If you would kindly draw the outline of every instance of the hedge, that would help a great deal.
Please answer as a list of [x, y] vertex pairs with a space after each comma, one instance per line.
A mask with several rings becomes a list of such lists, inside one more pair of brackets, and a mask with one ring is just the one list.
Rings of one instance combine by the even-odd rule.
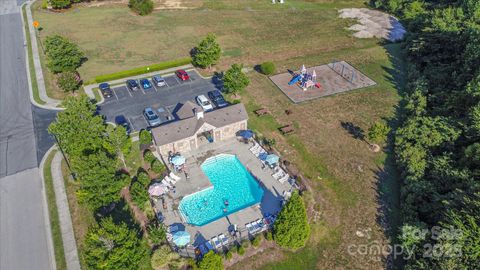
[[191, 58], [190, 57], [186, 58], [183, 58], [170, 61], [163, 62], [151, 65], [133, 69], [110, 74], [102, 75], [95, 77], [95, 82], [99, 83], [119, 79], [127, 77], [139, 75], [150, 72], [162, 70], [188, 64], [192, 63], [191, 62]]

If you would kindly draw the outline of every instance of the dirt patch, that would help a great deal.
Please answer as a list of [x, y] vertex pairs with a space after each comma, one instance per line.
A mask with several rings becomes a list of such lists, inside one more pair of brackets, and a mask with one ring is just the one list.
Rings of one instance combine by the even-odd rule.
[[348, 9], [343, 9], [339, 10], [340, 14], [340, 18], [348, 18], [357, 19], [359, 23], [347, 28], [352, 31], [355, 31], [354, 36], [358, 38], [374, 38], [372, 37], [382, 38], [394, 42], [403, 39], [406, 31], [402, 24], [398, 20], [398, 19], [388, 14], [378, 11], [365, 8], [350, 8]]

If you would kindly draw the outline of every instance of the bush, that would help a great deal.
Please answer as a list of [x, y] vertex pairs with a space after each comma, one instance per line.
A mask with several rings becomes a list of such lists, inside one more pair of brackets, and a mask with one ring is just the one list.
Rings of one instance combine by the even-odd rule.
[[143, 211], [145, 215], [149, 221], [154, 221], [156, 218], [155, 212], [151, 203], [149, 202], [151, 201], [147, 201], [146, 203], [145, 201], [144, 209]]
[[271, 231], [268, 231], [264, 234], [264, 238], [268, 241], [274, 240], [273, 239], [273, 235]]
[[142, 171], [137, 173], [137, 177], [136, 182], [140, 183], [143, 187], [147, 188], [151, 181], [150, 178], [146, 172]]
[[66, 92], [72, 92], [77, 91], [80, 85], [80, 79], [77, 73], [71, 71], [67, 71], [60, 74], [57, 79], [57, 84], [60, 88]]
[[280, 212], [274, 224], [274, 234], [276, 243], [282, 247], [283, 247], [295, 250], [304, 246], [306, 243], [310, 235], [310, 228], [308, 222], [305, 206], [303, 201], [298, 192], [294, 192], [286, 204]]
[[181, 267], [184, 263], [184, 262], [180, 256], [176, 252], [172, 252], [170, 248], [165, 245], [155, 250], [151, 258], [151, 265], [153, 269], [168, 268], [172, 269], [177, 269]]
[[156, 224], [150, 224], [148, 228], [148, 233], [150, 241], [155, 245], [159, 245], [165, 242], [166, 240], [166, 233], [165, 229], [161, 226]]
[[250, 242], [248, 240], [244, 240], [241, 242], [241, 246], [246, 249], [247, 248], [250, 246]]
[[238, 245], [240, 246], [237, 246], [237, 253], [242, 256], [244, 255], [246, 251], [244, 247], [242, 245]]
[[224, 269], [222, 261], [222, 257], [213, 251], [209, 251], [202, 259], [198, 264], [198, 269], [203, 270], [220, 270]]
[[[50, 0], [50, 2], [51, 6], [55, 9], [62, 9], [70, 7], [71, 3], [71, 1], [69, 0]], [[46, 0], [45, 2], [47, 2]], [[48, 6], [48, 3], [47, 4]], [[43, 7], [43, 4], [42, 5]]]
[[261, 237], [257, 236], [253, 238], [251, 242], [252, 246], [254, 247], [258, 247], [261, 243]]
[[160, 160], [156, 159], [151, 163], [151, 167], [152, 171], [158, 174], [162, 173], [165, 169], [165, 167], [164, 165]]
[[147, 145], [152, 144], [152, 137], [151, 133], [147, 130], [146, 129], [142, 129], [140, 132], [139, 137], [140, 144]]
[[145, 205], [149, 200], [149, 198], [148, 193], [146, 189], [141, 183], [136, 181], [137, 182], [133, 182], [130, 188], [130, 193], [132, 200], [141, 210], [145, 210]]
[[153, 10], [153, 4], [152, 0], [129, 0], [129, 5], [127, 6], [131, 7], [129, 8], [139, 15], [143, 16], [146, 15], [150, 14]]
[[48, 0], [42, 0], [42, 3], [41, 8], [43, 9], [47, 9], [48, 7]]
[[261, 72], [266, 75], [270, 75], [274, 73], [275, 71], [275, 65], [271, 62], [265, 62], [261, 64], [260, 67]]
[[228, 250], [225, 254], [225, 258], [228, 260], [232, 259], [233, 258], [233, 254], [232, 251]]
[[374, 142], [375, 143], [384, 143], [387, 138], [388, 134], [390, 131], [390, 129], [386, 123], [382, 121], [378, 121], [373, 124], [368, 130], [368, 136], [369, 140]]
[[145, 150], [143, 157], [146, 163], [151, 164], [152, 164], [153, 161], [157, 159], [156, 158], [153, 153], [149, 150]]
[[55, 73], [59, 73], [67, 71], [75, 71], [81, 64], [84, 58], [84, 54], [76, 44], [71, 42], [67, 38], [57, 35], [52, 36], [48, 36], [45, 41], [45, 51], [47, 58], [47, 66], [51, 71]]

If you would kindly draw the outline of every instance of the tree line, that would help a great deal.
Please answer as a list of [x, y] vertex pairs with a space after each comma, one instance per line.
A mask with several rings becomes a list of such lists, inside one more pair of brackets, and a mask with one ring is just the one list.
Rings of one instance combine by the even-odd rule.
[[371, 0], [372, 7], [383, 9], [398, 16], [406, 26], [408, 31], [403, 45], [407, 60], [407, 83], [399, 117], [400, 125], [395, 131], [394, 144], [397, 165], [401, 173], [403, 183], [401, 197], [403, 222], [399, 236], [400, 242], [411, 258], [405, 260], [405, 269], [479, 269], [480, 263], [480, 96], [480, 0]]

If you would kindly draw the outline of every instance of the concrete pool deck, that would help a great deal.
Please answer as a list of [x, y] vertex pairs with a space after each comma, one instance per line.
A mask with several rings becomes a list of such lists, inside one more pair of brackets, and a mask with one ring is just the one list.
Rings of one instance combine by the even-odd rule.
[[[248, 235], [245, 225], [251, 222], [264, 217], [269, 214], [274, 214], [280, 211], [284, 192], [290, 191], [294, 188], [287, 182], [282, 184], [272, 177], [273, 170], [269, 168], [262, 169], [262, 162], [248, 150], [253, 143], [246, 144], [235, 139], [225, 141], [205, 144], [197, 149], [188, 153], [180, 153], [186, 157], [187, 170], [189, 174], [189, 179], [186, 179], [184, 174], [177, 174], [183, 178], [176, 183], [176, 189], [175, 193], [170, 192], [165, 198], [166, 209], [164, 209], [161, 201], [156, 201], [154, 205], [157, 213], [161, 213], [163, 217], [163, 223], [168, 227], [177, 227], [178, 230], [185, 230], [190, 233], [191, 237], [190, 245], [197, 246], [214, 237], [222, 233], [226, 236], [230, 237], [228, 230], [229, 226], [235, 224], [242, 238]], [[208, 158], [223, 153], [236, 155], [241, 162], [263, 185], [264, 195], [260, 203], [243, 209], [227, 216], [202, 226], [195, 226], [185, 223], [181, 214], [177, 207], [184, 196], [194, 193], [211, 186], [210, 181], [200, 168], [201, 164]], [[231, 244], [234, 239], [230, 239]]]

